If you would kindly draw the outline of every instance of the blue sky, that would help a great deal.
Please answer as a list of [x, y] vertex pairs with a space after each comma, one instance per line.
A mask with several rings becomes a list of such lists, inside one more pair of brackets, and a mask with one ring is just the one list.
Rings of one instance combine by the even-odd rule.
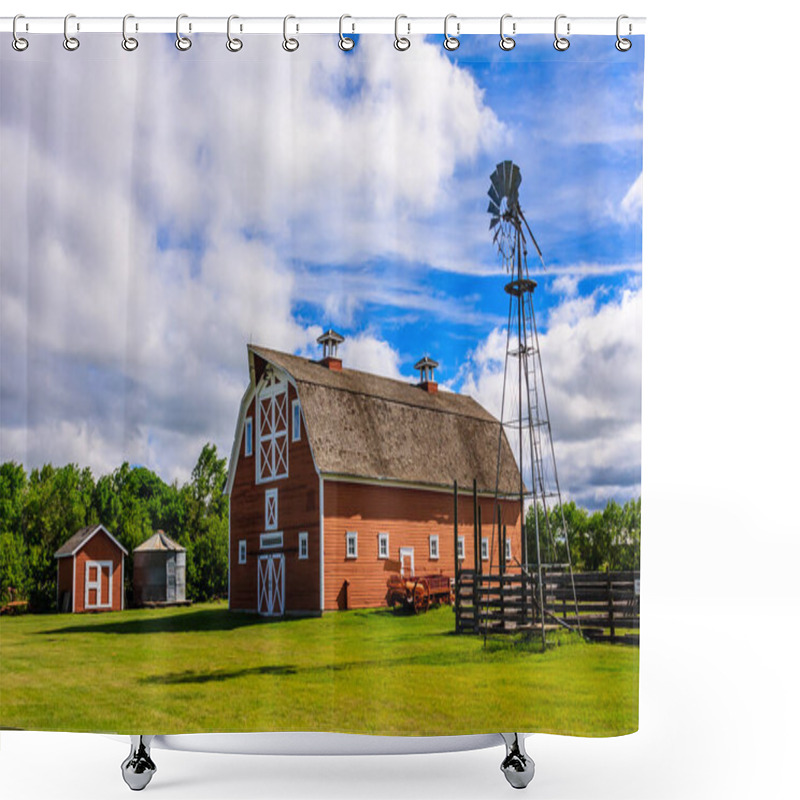
[[58, 36], [42, 37], [34, 54], [3, 55], [0, 133], [3, 148], [2, 359], [0, 366], [2, 456], [33, 465], [74, 461], [105, 472], [125, 460], [149, 465], [167, 479], [187, 477], [205, 440], [228, 452], [241, 393], [247, 381], [245, 346], [248, 341], [314, 357], [318, 332], [330, 326], [345, 334], [344, 365], [411, 380], [414, 361], [427, 352], [440, 362], [439, 381], [448, 388], [470, 394], [498, 414], [507, 298], [486, 212], [489, 177], [498, 161], [512, 159], [522, 168], [521, 203], [549, 267], [537, 279], [536, 307], [562, 483], [568, 495], [590, 506], [638, 494], [640, 470], [642, 106], [644, 39], [623, 55], [613, 47], [614, 37], [575, 37], [565, 54], [554, 51], [551, 37], [520, 37], [513, 52], [500, 51], [496, 36], [464, 36], [459, 50], [449, 53], [437, 37], [415, 39], [410, 52], [397, 53], [390, 37], [366, 36], [346, 55], [326, 36], [287, 55], [273, 36], [254, 37], [239, 54], [229, 54], [217, 35], [198, 35], [191, 50], [179, 54], [169, 36], [147, 39], [132, 58], [111, 35], [91, 37], [67, 61]]

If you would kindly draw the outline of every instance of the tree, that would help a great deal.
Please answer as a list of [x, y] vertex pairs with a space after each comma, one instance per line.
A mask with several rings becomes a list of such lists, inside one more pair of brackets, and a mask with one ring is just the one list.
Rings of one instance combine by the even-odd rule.
[[12, 593], [24, 593], [26, 581], [25, 546], [21, 528], [21, 522], [24, 494], [27, 487], [27, 476], [23, 467], [13, 462], [8, 462], [0, 465], [0, 603], [10, 600]]

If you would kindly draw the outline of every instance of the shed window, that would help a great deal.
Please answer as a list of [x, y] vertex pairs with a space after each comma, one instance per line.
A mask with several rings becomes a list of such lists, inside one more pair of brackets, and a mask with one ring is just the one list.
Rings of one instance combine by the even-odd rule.
[[300, 532], [298, 535], [298, 559], [308, 559], [308, 532]]
[[458, 560], [465, 560], [465, 540], [464, 536], [458, 536]]
[[346, 532], [346, 557], [356, 559], [358, 554], [357, 551], [357, 532]]
[[438, 535], [431, 535], [429, 538], [429, 551], [430, 559], [435, 560], [439, 558], [439, 539]]
[[238, 545], [238, 564], [245, 564], [247, 559], [247, 551], [246, 540], [239, 540]]
[[507, 538], [505, 544], [505, 559], [507, 562], [512, 560], [511, 540]]
[[489, 561], [489, 542], [488, 538], [482, 537], [481, 540], [481, 559], [485, 561]]
[[301, 410], [299, 400], [296, 399], [292, 401], [292, 442], [298, 442], [301, 438]]
[[388, 559], [389, 555], [389, 533], [378, 533], [378, 559]]
[[245, 430], [244, 434], [245, 440], [245, 456], [248, 457], [253, 455], [253, 432], [252, 417], [247, 417], [245, 421]]

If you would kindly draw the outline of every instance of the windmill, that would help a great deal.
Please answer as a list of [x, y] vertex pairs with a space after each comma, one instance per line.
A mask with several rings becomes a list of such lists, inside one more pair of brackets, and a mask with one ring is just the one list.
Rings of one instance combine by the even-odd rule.
[[[580, 628], [568, 536], [561, 499], [532, 295], [538, 283], [529, 276], [527, 260], [529, 242], [534, 248], [543, 269], [545, 265], [541, 251], [520, 205], [519, 190], [522, 178], [519, 167], [509, 160], [497, 164], [490, 178], [489, 198], [490, 229], [500, 257], [511, 278], [504, 288], [509, 297], [509, 307], [495, 495], [499, 506], [500, 492], [500, 455], [504, 431], [516, 453], [520, 471], [519, 498], [522, 529], [522, 570], [530, 575], [535, 571], [537, 578], [539, 614], [543, 649], [546, 645], [546, 619], [571, 627], [546, 606], [547, 596], [544, 589], [547, 573], [568, 572], [575, 611], [575, 622], [579, 633]], [[530, 563], [525, 532], [525, 513], [530, 506], [534, 506], [535, 561]], [[495, 531], [493, 520], [492, 539]]]

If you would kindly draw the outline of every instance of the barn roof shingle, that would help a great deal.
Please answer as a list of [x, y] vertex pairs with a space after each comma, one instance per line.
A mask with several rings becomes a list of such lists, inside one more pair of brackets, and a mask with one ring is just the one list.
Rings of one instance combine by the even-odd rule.
[[[284, 370], [295, 380], [309, 439], [318, 469], [324, 474], [452, 488], [453, 479], [466, 488], [476, 480], [480, 492], [494, 492], [496, 486], [498, 446], [501, 429], [499, 421], [470, 397], [446, 391], [430, 393], [413, 384], [352, 369], [332, 370], [311, 360], [250, 344], [254, 358], [256, 384], [267, 361]], [[512, 495], [519, 490], [519, 472], [504, 432], [500, 456], [500, 492]]]

